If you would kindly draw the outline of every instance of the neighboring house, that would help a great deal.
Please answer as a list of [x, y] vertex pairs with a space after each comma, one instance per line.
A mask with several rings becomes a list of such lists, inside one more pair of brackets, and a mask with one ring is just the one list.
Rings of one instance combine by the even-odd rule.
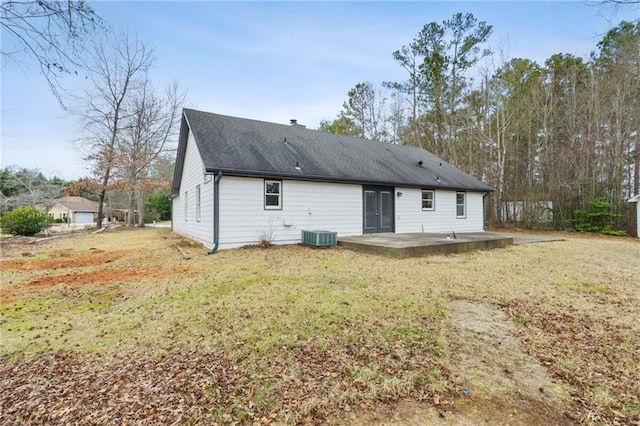
[[54, 220], [59, 219], [66, 223], [94, 223], [98, 210], [98, 203], [78, 196], [66, 196], [55, 200], [55, 204], [48, 209], [48, 213]]
[[472, 232], [484, 230], [484, 197], [492, 188], [420, 148], [384, 143], [307, 129], [292, 119], [290, 126], [185, 109], [183, 113], [172, 191], [172, 230], [194, 239], [209, 247], [232, 248], [267, 240], [281, 244], [301, 242], [301, 230], [324, 230], [337, 232], [338, 236], [350, 236], [368, 233], [451, 232]]
[[501, 208], [501, 221], [506, 222], [520, 223], [522, 222], [529, 221], [543, 223], [551, 223], [553, 220], [553, 201], [503, 201]]

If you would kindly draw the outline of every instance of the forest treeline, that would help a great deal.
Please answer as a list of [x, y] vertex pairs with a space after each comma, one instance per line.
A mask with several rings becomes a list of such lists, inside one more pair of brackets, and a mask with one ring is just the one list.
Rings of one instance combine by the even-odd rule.
[[469, 14], [458, 13], [445, 22], [431, 22], [423, 27], [411, 42], [392, 53], [394, 59], [407, 75], [405, 81], [386, 81], [377, 86], [370, 82], [357, 83], [350, 91], [341, 111], [335, 119], [321, 122], [320, 130], [422, 147], [495, 188], [487, 198], [487, 218], [490, 224], [518, 223], [527, 227], [552, 225], [560, 229], [571, 228], [579, 214], [594, 205], [609, 206], [618, 228], [632, 229], [630, 207], [626, 200], [640, 191], [640, 21], [621, 23], [604, 34], [587, 59], [568, 53], [553, 54], [542, 65], [525, 57], [498, 61], [498, 55], [487, 48], [493, 27]]

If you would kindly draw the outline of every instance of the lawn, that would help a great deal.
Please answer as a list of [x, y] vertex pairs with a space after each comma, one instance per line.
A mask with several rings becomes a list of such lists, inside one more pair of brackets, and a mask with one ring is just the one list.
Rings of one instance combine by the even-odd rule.
[[[591, 237], [566, 233], [566, 241], [513, 246], [497, 250], [399, 260], [337, 248], [317, 250], [296, 246], [223, 250], [214, 255], [165, 229], [121, 230], [30, 243], [3, 239], [0, 317], [0, 413], [7, 424], [89, 423], [246, 424], [388, 423], [411, 403], [413, 422], [427, 422], [432, 414], [442, 421], [493, 419], [496, 423], [525, 424], [535, 420], [572, 424], [640, 424], [640, 242], [633, 238]], [[543, 382], [527, 394], [517, 371], [532, 367]], [[500, 346], [520, 356], [504, 364]], [[498, 336], [481, 347], [483, 336]], [[186, 260], [177, 248], [178, 244], [190, 256]], [[489, 358], [493, 344], [498, 355]], [[491, 376], [505, 377], [499, 384]]]

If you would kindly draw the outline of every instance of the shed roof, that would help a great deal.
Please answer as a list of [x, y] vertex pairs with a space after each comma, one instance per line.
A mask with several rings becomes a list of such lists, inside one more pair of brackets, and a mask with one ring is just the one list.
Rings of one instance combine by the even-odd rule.
[[343, 182], [363, 184], [468, 190], [481, 192], [492, 191], [492, 188], [421, 148], [403, 145], [395, 145], [376, 141], [312, 130], [299, 125], [286, 125], [228, 116], [188, 109], [184, 109], [172, 193], [178, 194], [189, 130], [192, 133], [206, 171], [210, 173], [221, 172], [225, 175], [252, 176], [333, 182]]

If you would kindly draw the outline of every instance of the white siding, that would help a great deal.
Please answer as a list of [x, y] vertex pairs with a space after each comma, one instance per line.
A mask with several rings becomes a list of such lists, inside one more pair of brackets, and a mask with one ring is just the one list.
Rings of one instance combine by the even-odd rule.
[[[456, 218], [456, 191], [440, 190], [435, 190], [435, 211], [422, 211], [422, 196], [421, 189], [397, 187], [396, 192], [395, 206], [396, 220], [396, 233], [427, 232], [431, 233], [454, 232], [479, 232], [484, 230], [483, 199], [483, 194], [475, 192], [466, 192], [466, 218]], [[401, 197], [396, 196], [398, 192], [402, 193]]]
[[[181, 183], [179, 195], [172, 201], [172, 224], [174, 232], [194, 239], [209, 247], [213, 247], [213, 190], [214, 184], [212, 178], [205, 184], [203, 163], [191, 132], [188, 137]], [[196, 220], [196, 188], [200, 184], [201, 198], [201, 214], [200, 221]], [[185, 197], [188, 204], [185, 210]], [[185, 211], [188, 215], [185, 221]], [[188, 197], [184, 196], [188, 191]]]
[[220, 185], [220, 248], [228, 248], [259, 243], [262, 238], [271, 239], [273, 243], [283, 244], [300, 242], [301, 230], [325, 230], [337, 232], [338, 236], [357, 235], [362, 234], [362, 189], [361, 185], [320, 183], [286, 180], [282, 180], [282, 210], [264, 210], [264, 179], [223, 176]]

